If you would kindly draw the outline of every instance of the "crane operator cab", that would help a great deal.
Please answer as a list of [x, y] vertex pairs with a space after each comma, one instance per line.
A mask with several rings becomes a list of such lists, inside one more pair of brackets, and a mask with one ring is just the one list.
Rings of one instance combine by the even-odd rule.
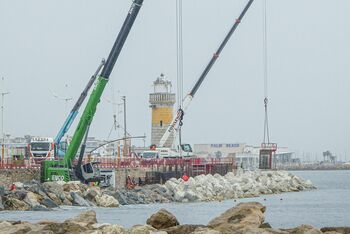
[[182, 156], [183, 157], [192, 157], [194, 156], [192, 148], [190, 144], [181, 144]]
[[187, 152], [193, 152], [192, 149], [191, 145], [189, 144], [182, 144], [181, 147], [182, 151]]
[[100, 173], [100, 169], [98, 167], [99, 162], [88, 162], [88, 163], [81, 165], [81, 170], [80, 168], [82, 179], [86, 182], [99, 182], [101, 177]]

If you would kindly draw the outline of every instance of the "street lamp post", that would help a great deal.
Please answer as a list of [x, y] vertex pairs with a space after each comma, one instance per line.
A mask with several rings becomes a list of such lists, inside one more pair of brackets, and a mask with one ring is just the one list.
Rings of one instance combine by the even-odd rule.
[[[4, 164], [4, 160], [5, 146], [4, 148], [5, 142], [4, 125], [4, 99], [5, 95], [9, 94], [9, 92], [5, 92], [4, 89], [1, 93], [1, 131], [2, 137], [1, 135], [2, 141], [1, 158], [1, 163], [2, 167]], [[4, 79], [2, 76], [2, 80], [3, 86], [4, 88]]]
[[126, 121], [126, 96], [122, 96], [123, 103], [124, 107], [124, 142], [123, 153], [123, 157], [126, 157], [127, 153], [127, 145], [126, 140], [127, 142], [127, 136]]

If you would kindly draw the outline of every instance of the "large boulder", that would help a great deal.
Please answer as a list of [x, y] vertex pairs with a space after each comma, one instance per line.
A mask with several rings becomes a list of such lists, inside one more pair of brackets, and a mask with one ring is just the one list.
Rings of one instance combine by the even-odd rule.
[[6, 221], [2, 221], [1, 223], [0, 221], [0, 233], [2, 229], [3, 231], [3, 228], [8, 227], [13, 225], [11, 223]]
[[127, 197], [120, 191], [116, 191], [114, 194], [114, 196], [118, 201], [121, 205], [126, 205], [128, 204]]
[[66, 222], [75, 222], [80, 223], [95, 224], [97, 223], [96, 214], [96, 212], [92, 210], [91, 210], [80, 213], [79, 215], [65, 221]]
[[11, 233], [22, 234], [26, 233], [30, 234], [39, 233], [54, 233], [52, 232], [42, 232], [43, 225], [29, 223], [27, 222], [20, 222], [20, 221], [13, 224], [9, 225], [8, 224], [7, 222], [4, 226], [1, 226], [0, 232], [1, 234], [4, 233], [4, 234]]
[[78, 181], [70, 181], [68, 182], [62, 186], [63, 190], [67, 192], [77, 191], [81, 191], [81, 187], [80, 184], [82, 184]]
[[187, 224], [183, 225], [179, 225], [164, 229], [161, 230], [164, 231], [169, 234], [188, 234], [192, 233], [198, 228], [205, 228], [205, 226], [203, 225], [192, 225]]
[[32, 208], [38, 206], [40, 206], [40, 201], [44, 198], [41, 195], [37, 194], [34, 193], [29, 191], [26, 195], [25, 199], [23, 200], [28, 204], [32, 207]]
[[309, 225], [301, 225], [295, 228], [289, 229], [282, 229], [280, 230], [285, 231], [291, 234], [321, 234], [323, 233], [319, 230]]
[[99, 187], [92, 187], [90, 188], [83, 193], [83, 197], [88, 200], [91, 201], [95, 202], [95, 198], [102, 195]]
[[113, 197], [109, 195], [105, 194], [101, 195], [103, 196], [96, 196], [95, 198], [97, 206], [106, 207], [118, 207], [119, 205], [119, 204], [118, 200], [117, 200]]
[[9, 196], [13, 197], [19, 200], [21, 200], [25, 199], [26, 195], [27, 195], [27, 191], [23, 190], [14, 190], [16, 191], [11, 191], [9, 194]]
[[2, 198], [0, 195], [0, 211], [4, 210], [5, 208], [3, 204]]
[[205, 227], [200, 227], [196, 228], [193, 232], [190, 233], [193, 234], [221, 234], [221, 232]]
[[52, 200], [55, 204], [60, 205], [62, 204], [62, 200], [58, 197], [57, 196], [55, 193], [47, 192], [48, 197]]
[[208, 228], [214, 229], [223, 233], [231, 233], [240, 229], [249, 227], [252, 228], [258, 228], [263, 223], [264, 219], [264, 213], [266, 209], [262, 204], [255, 202], [251, 202], [247, 203], [241, 203], [225, 212], [218, 217], [212, 220], [208, 224]]
[[34, 183], [31, 183], [27, 185], [29, 187], [25, 190], [41, 195], [43, 197], [47, 197], [47, 195], [44, 190], [43, 186], [39, 184], [32, 182]]
[[43, 198], [45, 199], [41, 200], [41, 204], [49, 208], [54, 208], [59, 206], [54, 202], [54, 201], [49, 198]]
[[63, 234], [70, 233], [74, 234], [83, 233], [87, 233], [89, 230], [86, 223], [71, 222], [57, 223], [52, 222], [52, 223], [45, 225], [40, 232], [36, 232], [39, 233], [46, 233]]
[[61, 185], [56, 182], [46, 182], [42, 184], [42, 187], [45, 191], [47, 193], [49, 192], [54, 194], [58, 197], [60, 197], [63, 193], [63, 189]]
[[14, 186], [15, 185], [17, 189], [22, 189], [24, 186], [25, 185], [21, 182], [14, 182]]
[[128, 234], [128, 231], [122, 227], [118, 225], [107, 225], [103, 226], [104, 227], [97, 229], [99, 230], [103, 233], [101, 234], [111, 234], [109, 233], [118, 234]]
[[265, 228], [267, 229], [260, 228], [250, 227], [246, 227], [244, 228], [238, 229], [230, 233], [235, 234], [289, 234], [288, 232], [279, 230], [277, 229]]
[[158, 230], [152, 227], [153, 226], [145, 225], [136, 225], [132, 227], [129, 230], [129, 234], [152, 234], [156, 232]]
[[333, 232], [345, 234], [350, 234], [350, 227], [323, 227], [325, 228], [321, 228], [321, 230], [323, 233], [328, 232]]
[[168, 211], [164, 209], [162, 209], [157, 212], [158, 213], [153, 214], [150, 218], [148, 218], [146, 223], [157, 229], [164, 229], [175, 226], [179, 225], [179, 223], [177, 219], [173, 214]]
[[83, 198], [76, 192], [71, 192], [70, 194], [73, 200], [73, 205], [81, 206], [85, 206], [89, 207], [90, 205], [90, 203], [88, 202]]
[[3, 203], [6, 210], [19, 210], [23, 211], [30, 210], [30, 206], [28, 204], [23, 201], [16, 199], [18, 198], [10, 197], [5, 197], [4, 202], [5, 203]]

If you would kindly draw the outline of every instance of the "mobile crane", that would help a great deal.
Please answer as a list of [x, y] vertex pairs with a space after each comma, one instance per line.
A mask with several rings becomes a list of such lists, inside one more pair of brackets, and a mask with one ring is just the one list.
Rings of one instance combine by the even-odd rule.
[[96, 108], [99, 102], [110, 75], [122, 49], [124, 44], [136, 18], [144, 0], [134, 0], [129, 10], [126, 18], [119, 33], [111, 51], [104, 65], [100, 74], [97, 78], [95, 86], [89, 98], [74, 134], [63, 159], [55, 160], [46, 160], [42, 162], [41, 171], [41, 182], [50, 181], [55, 181], [59, 180], [68, 181], [72, 179], [79, 179], [83, 182], [92, 182], [101, 180], [100, 170], [96, 166], [97, 162], [89, 162], [83, 165], [82, 162], [83, 154], [79, 155], [78, 161], [77, 165], [73, 166], [73, 161], [83, 140], [84, 136], [87, 137], [88, 131], [96, 110]]
[[61, 146], [61, 141], [63, 137], [68, 131], [75, 119], [78, 114], [79, 109], [87, 96], [90, 89], [94, 83], [98, 75], [105, 63], [105, 62], [104, 58], [102, 60], [96, 71], [92, 77], [89, 80], [86, 86], [69, 114], [66, 119], [63, 125], [56, 136], [54, 140], [54, 155], [60, 157], [64, 156], [64, 151]]
[[[183, 101], [183, 108], [179, 108], [171, 123], [161, 138], [157, 148], [162, 148], [168, 139], [170, 135], [178, 130], [182, 126], [183, 122], [182, 123], [184, 114], [199, 88], [207, 75], [218, 58], [220, 54], [231, 37], [237, 28], [246, 13], [250, 7], [254, 0], [249, 0], [240, 15], [236, 20], [234, 24], [215, 53], [214, 54], [206, 67], [192, 89], [191, 89], [190, 93], [186, 95]], [[181, 144], [180, 146], [184, 152], [190, 152], [193, 150], [189, 144]]]

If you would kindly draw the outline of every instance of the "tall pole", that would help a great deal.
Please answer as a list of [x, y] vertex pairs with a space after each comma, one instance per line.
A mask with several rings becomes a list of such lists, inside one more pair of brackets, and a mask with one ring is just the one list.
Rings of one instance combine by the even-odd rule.
[[[2, 140], [1, 157], [1, 164], [3, 167], [4, 163], [4, 158], [5, 148], [4, 146], [5, 142], [4, 125], [4, 99], [5, 95], [9, 94], [9, 92], [4, 92], [6, 91], [2, 90], [1, 95], [1, 128]], [[2, 77], [2, 86], [4, 89], [4, 77]]]
[[124, 142], [123, 153], [123, 157], [126, 157], [127, 155], [127, 136], [126, 121], [126, 96], [122, 96], [123, 103], [124, 109]]

